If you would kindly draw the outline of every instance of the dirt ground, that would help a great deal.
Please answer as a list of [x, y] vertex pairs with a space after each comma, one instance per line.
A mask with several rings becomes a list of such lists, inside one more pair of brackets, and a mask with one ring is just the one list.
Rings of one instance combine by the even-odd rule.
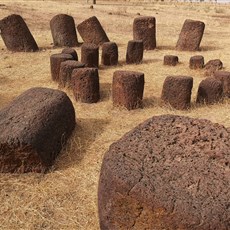
[[[194, 103], [199, 82], [204, 78], [204, 70], [190, 70], [188, 66], [189, 58], [194, 55], [203, 55], [206, 62], [211, 59], [221, 59], [224, 65], [224, 69], [230, 71], [230, 40], [229, 36], [230, 26], [230, 5], [220, 5], [204, 3], [170, 3], [146, 1], [142, 4], [138, 1], [121, 2], [103, 1], [98, 1], [92, 10], [85, 1], [56, 1], [2, 0], [0, 6], [0, 19], [13, 13], [20, 14], [26, 21], [40, 48], [40, 52], [30, 53], [14, 53], [7, 50], [0, 37], [0, 108], [4, 107], [14, 98], [25, 90], [35, 86], [58, 88], [57, 83], [51, 81], [49, 58], [51, 54], [61, 52], [60, 48], [53, 49], [49, 22], [53, 16], [59, 13], [64, 13], [73, 16], [76, 24], [93, 15], [97, 16], [111, 41], [115, 41], [119, 48], [119, 65], [115, 67], [99, 66], [101, 101], [96, 104], [82, 104], [74, 100], [72, 92], [65, 90], [73, 102], [76, 112], [77, 126], [71, 139], [66, 147], [61, 153], [51, 171], [44, 175], [30, 173], [22, 175], [0, 174], [0, 229], [53, 229], [79, 229], [90, 230], [99, 229], [97, 210], [97, 188], [101, 164], [104, 154], [112, 143], [138, 124], [152, 116], [163, 114], [175, 114], [207, 119], [230, 127], [230, 101], [226, 100], [221, 104], [197, 107]], [[144, 108], [131, 111], [121, 108], [113, 108], [111, 98], [111, 86], [113, 71], [120, 70], [135, 70], [145, 73]], [[157, 24], [157, 50], [145, 51], [143, 63], [139, 65], [125, 65], [125, 54], [128, 40], [132, 40], [132, 23], [138, 13], [145, 16], [155, 16]], [[185, 75], [194, 77], [194, 84], [192, 98], [193, 104], [191, 109], [187, 111], [177, 111], [161, 104], [160, 98], [163, 81], [167, 75]], [[180, 52], [175, 50], [176, 42], [184, 20], [189, 18], [203, 21], [206, 25], [204, 36], [201, 45], [201, 52]], [[163, 66], [163, 57], [167, 54], [178, 55], [180, 63], [175, 67]], [[80, 48], [76, 48], [79, 58], [80, 56]], [[81, 41], [79, 34], [77, 39]]]

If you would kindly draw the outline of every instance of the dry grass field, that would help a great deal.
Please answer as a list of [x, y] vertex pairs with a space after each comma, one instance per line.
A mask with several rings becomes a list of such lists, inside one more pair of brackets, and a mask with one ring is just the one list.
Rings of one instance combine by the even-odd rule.
[[[26, 21], [40, 48], [40, 52], [30, 53], [14, 53], [7, 50], [1, 38], [0, 39], [0, 108], [4, 107], [14, 98], [25, 90], [35, 86], [58, 88], [57, 83], [51, 81], [49, 58], [51, 54], [58, 53], [61, 49], [52, 47], [52, 39], [49, 24], [50, 18], [59, 13], [65, 13], [74, 17], [76, 24], [93, 15], [97, 16], [111, 41], [115, 41], [119, 48], [119, 65], [115, 67], [106, 67], [100, 66], [101, 101], [96, 104], [83, 104], [75, 102], [71, 91], [65, 90], [75, 106], [77, 126], [66, 148], [62, 151], [50, 172], [44, 175], [31, 173], [22, 175], [0, 174], [0, 229], [10, 230], [17, 229], [79, 229], [90, 230], [99, 229], [97, 210], [97, 188], [101, 164], [103, 156], [113, 142], [117, 140], [124, 134], [151, 116], [165, 114], [175, 114], [207, 119], [230, 127], [230, 101], [226, 100], [221, 104], [197, 107], [194, 103], [199, 82], [204, 78], [204, 70], [190, 70], [188, 66], [189, 58], [194, 55], [204, 55], [205, 61], [218, 58], [224, 63], [224, 69], [230, 71], [230, 5], [220, 5], [204, 3], [173, 3], [146, 1], [125, 1], [98, 1], [92, 10], [85, 1], [75, 0], [56, 1], [2, 0], [0, 6], [0, 19], [13, 13], [20, 14]], [[144, 108], [131, 111], [121, 108], [113, 108], [111, 98], [111, 86], [113, 71], [122, 69], [145, 72]], [[157, 23], [157, 50], [145, 51], [143, 64], [138, 65], [125, 65], [125, 55], [127, 42], [132, 39], [132, 23], [137, 14], [148, 16], [155, 16]], [[194, 77], [194, 84], [192, 97], [193, 105], [189, 111], [177, 111], [161, 104], [160, 98], [163, 82], [166, 76], [180, 74]], [[199, 52], [179, 52], [174, 49], [183, 21], [188, 18], [200, 20], [205, 22], [206, 28]], [[163, 66], [163, 57], [167, 54], [174, 54], [179, 56], [180, 64], [175, 67]], [[80, 48], [76, 49], [80, 57]], [[82, 40], [78, 33], [78, 40]]]

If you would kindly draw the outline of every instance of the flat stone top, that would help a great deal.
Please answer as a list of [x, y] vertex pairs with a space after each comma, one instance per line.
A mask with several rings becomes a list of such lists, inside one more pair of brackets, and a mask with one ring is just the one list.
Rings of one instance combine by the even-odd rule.
[[228, 71], [217, 71], [214, 73], [214, 76], [229, 77], [228, 78], [230, 77], [230, 72]]
[[[43, 127], [39, 124], [42, 123], [45, 127], [47, 122], [52, 123], [53, 116], [57, 116], [59, 109], [63, 102], [67, 103], [68, 107], [71, 102], [65, 92], [58, 90], [50, 89], [48, 88], [36, 87], [28, 90], [23, 93], [17, 97], [7, 106], [0, 111], [0, 143], [9, 142], [10, 138], [14, 144], [18, 138], [18, 140], [19, 143], [27, 143], [27, 140], [24, 140], [24, 136], [26, 136], [30, 131], [30, 142], [37, 138], [36, 137], [38, 130], [34, 127]], [[18, 137], [20, 136], [23, 140], [19, 140]], [[42, 117], [45, 120], [41, 120]]]
[[178, 75], [176, 76], [170, 76], [166, 77], [166, 79], [170, 79], [169, 78], [177, 80], [193, 80], [193, 77], [188, 76], [184, 76]]
[[145, 74], [141, 72], [132, 71], [118, 70], [114, 72], [114, 75], [129, 76], [133, 75], [136, 76], [141, 76]]
[[84, 67], [85, 65], [85, 64], [78, 61], [72, 60], [68, 60], [63, 62], [62, 61], [61, 66], [79, 67]]
[[[175, 223], [179, 223], [183, 230], [184, 223], [191, 224], [190, 226], [199, 226], [202, 228], [189, 228], [192, 229], [227, 229], [229, 222], [230, 214], [229, 210], [230, 200], [230, 130], [222, 126], [203, 119], [196, 119], [171, 115], [163, 115], [150, 118], [126, 134], [119, 140], [115, 143], [111, 145], [109, 150], [105, 155], [102, 167], [111, 177], [111, 181], [117, 181], [116, 192], [121, 194], [126, 190], [128, 195], [154, 210], [161, 210], [169, 215]], [[212, 226], [212, 228], [205, 228], [205, 226]]]
[[139, 17], [138, 17], [134, 19], [135, 21], [140, 20], [147, 20], [152, 19], [150, 20], [155, 20], [155, 17], [151, 16], [141, 16]]
[[73, 59], [73, 56], [71, 54], [59, 53], [57, 54], [52, 54], [50, 57], [50, 58], [55, 59], [61, 59], [59, 58], [63, 59], [61, 58], [68, 59]]
[[197, 20], [187, 19], [186, 18], [185, 23], [197, 23], [204, 24], [204, 22]]

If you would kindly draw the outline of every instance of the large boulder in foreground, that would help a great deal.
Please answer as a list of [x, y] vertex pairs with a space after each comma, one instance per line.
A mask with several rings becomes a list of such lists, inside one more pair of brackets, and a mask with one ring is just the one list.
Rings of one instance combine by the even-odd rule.
[[109, 150], [105, 155], [101, 170], [98, 195], [100, 226], [102, 230], [115, 229], [155, 229], [160, 230], [191, 229], [195, 230], [216, 229], [229, 229], [230, 223], [230, 214], [229, 210], [230, 202], [230, 172], [229, 168], [230, 154], [230, 130], [222, 126], [203, 119], [196, 119], [171, 115], [155, 116], [141, 124], [125, 135], [118, 141], [110, 146]]
[[53, 164], [56, 157], [75, 127], [75, 112], [72, 103], [66, 94], [62, 91], [45, 88], [31, 88], [23, 93], [14, 100], [6, 107], [0, 110], [0, 172], [9, 173], [44, 172]]

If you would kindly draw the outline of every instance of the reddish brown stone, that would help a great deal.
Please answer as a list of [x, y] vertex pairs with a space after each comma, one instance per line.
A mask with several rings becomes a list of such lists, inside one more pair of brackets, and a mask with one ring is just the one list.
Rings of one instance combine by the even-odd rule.
[[44, 172], [53, 164], [56, 157], [68, 139], [75, 126], [75, 114], [73, 106], [67, 95], [62, 91], [45, 88], [33, 88], [26, 91], [14, 100], [7, 106], [0, 111], [0, 172], [9, 173]]
[[73, 59], [72, 55], [68, 54], [63, 54], [64, 53], [60, 54], [54, 54], [50, 56], [50, 60], [51, 74], [52, 80], [59, 82], [59, 77], [61, 62], [63, 62], [69, 60], [73, 60]]
[[101, 61], [103, 65], [111, 66], [113, 65], [117, 65], [118, 63], [118, 48], [116, 43], [112, 42], [105, 42], [104, 44], [103, 42], [102, 48], [102, 52]]
[[196, 102], [199, 103], [212, 104], [221, 101], [223, 96], [223, 88], [222, 83], [214, 78], [210, 77], [201, 81], [198, 88], [197, 98]]
[[140, 63], [143, 59], [143, 41], [141, 40], [132, 40], [128, 42], [127, 50], [126, 55], [126, 63], [129, 64], [136, 64]]
[[112, 91], [113, 105], [116, 106], [123, 106], [130, 110], [142, 107], [142, 102], [144, 87], [144, 73], [129, 71], [115, 71], [113, 75]]
[[190, 108], [191, 96], [191, 92], [193, 85], [193, 79], [192, 77], [182, 76], [168, 76], [165, 80], [163, 86], [162, 93], [161, 97], [164, 102], [168, 103], [174, 108], [180, 110], [184, 110]]
[[85, 103], [94, 103], [98, 102], [100, 98], [99, 85], [99, 80], [98, 69], [96, 68], [81, 68], [77, 69], [74, 69], [72, 75], [72, 86], [74, 95], [76, 100]]
[[218, 229], [225, 230], [229, 229], [229, 221], [230, 217], [229, 206], [230, 195], [229, 190], [229, 184], [230, 172], [229, 168], [230, 160], [230, 131], [221, 125], [214, 124], [207, 120], [169, 115], [163, 115], [150, 118], [132, 130], [115, 143], [111, 145], [103, 160], [100, 176], [98, 194], [98, 205], [100, 229], [130, 229], [141, 230], [145, 229], [158, 230], [174, 230], [178, 229], [195, 230], [214, 230]]
[[223, 95], [227, 97], [230, 97], [230, 72], [226, 71], [216, 71], [214, 74], [215, 79], [219, 80], [220, 81], [221, 81], [223, 89]]
[[73, 55], [72, 56], [75, 61], [78, 61], [78, 56], [76, 50], [72, 48], [64, 48], [61, 53]]
[[223, 63], [220, 61], [222, 60], [216, 59], [212, 60], [211, 60], [206, 63], [204, 69], [205, 67], [205, 76], [211, 77], [215, 75], [214, 74], [217, 70], [221, 70], [223, 67]]
[[38, 47], [30, 31], [22, 17], [19, 15], [13, 14], [0, 20], [0, 29], [2, 38], [8, 50], [15, 51], [21, 51], [26, 52], [37, 51]]
[[155, 17], [148, 17], [144, 16], [146, 17], [139, 17], [134, 19], [133, 26], [133, 39], [136, 40], [141, 40], [143, 41], [144, 49], [149, 50], [155, 49], [156, 47], [156, 22]]
[[172, 55], [165, 55], [164, 58], [164, 65], [176, 66], [177, 65], [179, 61], [178, 56]]
[[99, 47], [97, 45], [90, 43], [84, 43], [81, 47], [81, 62], [85, 64], [86, 67], [97, 67], [98, 69], [99, 63]]
[[205, 27], [205, 24], [203, 23], [204, 22], [187, 19], [186, 19], [184, 23], [177, 42], [176, 47], [178, 50], [191, 51], [198, 51], [199, 49], [200, 43], [202, 39]]
[[76, 32], [75, 23], [73, 17], [65, 14], [58, 14], [51, 19], [50, 24], [51, 31], [54, 43], [54, 46], [63, 47], [63, 46], [72, 47], [77, 46], [79, 45]]
[[93, 43], [97, 45], [101, 45], [105, 42], [109, 42], [109, 40], [103, 28], [98, 20], [95, 16], [93, 16], [84, 21], [77, 26], [78, 31], [82, 38], [85, 43]]
[[68, 60], [70, 61], [65, 61], [61, 63], [59, 77], [59, 86], [64, 87], [71, 87], [71, 76], [74, 69], [79, 68], [83, 68], [85, 65], [83, 63], [73, 60]]
[[197, 56], [193, 56], [190, 58], [189, 65], [190, 69], [202, 69], [204, 66], [204, 57], [200, 55], [195, 55]]

